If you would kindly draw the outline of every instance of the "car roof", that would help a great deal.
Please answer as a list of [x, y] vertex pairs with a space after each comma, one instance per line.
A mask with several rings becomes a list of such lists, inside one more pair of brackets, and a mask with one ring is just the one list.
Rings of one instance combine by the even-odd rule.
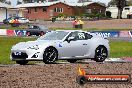
[[55, 31], [60, 31], [71, 32], [75, 32], [76, 31], [81, 32], [85, 32], [87, 31], [77, 30], [57, 30]]
[[76, 32], [76, 31], [80, 32], [84, 32], [93, 36], [94, 37], [101, 37], [99, 36], [94, 33], [89, 32], [81, 30], [57, 30], [55, 31], [59, 31], [70, 32]]
[[49, 28], [44, 25], [38, 24], [34, 24], [29, 26], [37, 26], [41, 28], [42, 29], [47, 29]]

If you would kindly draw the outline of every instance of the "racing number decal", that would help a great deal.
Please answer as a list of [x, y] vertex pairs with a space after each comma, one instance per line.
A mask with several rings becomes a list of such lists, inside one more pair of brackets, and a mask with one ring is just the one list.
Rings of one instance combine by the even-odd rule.
[[78, 33], [79, 39], [85, 39], [85, 37], [84, 33]]

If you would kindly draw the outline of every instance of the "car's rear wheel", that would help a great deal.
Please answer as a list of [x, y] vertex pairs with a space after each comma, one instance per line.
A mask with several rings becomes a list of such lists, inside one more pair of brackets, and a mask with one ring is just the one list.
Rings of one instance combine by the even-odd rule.
[[23, 61], [16, 61], [16, 63], [21, 65], [25, 65], [29, 62], [25, 60], [21, 60]]
[[48, 47], [44, 52], [43, 57], [43, 62], [47, 64], [50, 64], [55, 62], [58, 58], [58, 53], [56, 49], [52, 47]]
[[78, 60], [74, 59], [68, 59], [67, 61], [71, 63], [74, 63]]
[[98, 62], [102, 62], [106, 60], [104, 59], [106, 59], [108, 55], [108, 51], [107, 51], [106, 47], [102, 46], [98, 46], [95, 51], [95, 61]]
[[32, 34], [29, 32], [27, 32], [26, 35], [29, 36]]

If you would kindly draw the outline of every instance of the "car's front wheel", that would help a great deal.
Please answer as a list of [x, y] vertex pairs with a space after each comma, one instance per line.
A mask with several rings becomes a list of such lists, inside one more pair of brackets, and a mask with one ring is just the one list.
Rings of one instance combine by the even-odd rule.
[[55, 62], [58, 58], [58, 53], [56, 49], [52, 47], [50, 47], [46, 48], [46, 50], [44, 51], [43, 58], [43, 62], [47, 64], [50, 64]]
[[44, 34], [44, 32], [42, 32], [41, 31], [40, 36], [43, 36]]
[[106, 60], [104, 59], [106, 59], [108, 55], [108, 51], [107, 51], [106, 47], [102, 46], [98, 46], [95, 51], [95, 61], [98, 62], [102, 62]]
[[21, 65], [25, 65], [29, 62], [25, 60], [21, 60], [23, 61], [16, 61], [16, 63]]
[[67, 61], [71, 63], [74, 63], [78, 60], [74, 59], [68, 59]]

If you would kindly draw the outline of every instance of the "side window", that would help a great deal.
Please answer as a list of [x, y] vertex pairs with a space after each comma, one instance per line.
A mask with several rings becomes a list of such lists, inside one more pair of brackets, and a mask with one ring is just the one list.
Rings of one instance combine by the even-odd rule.
[[72, 33], [71, 32], [67, 38], [72, 37], [74, 37], [76, 41], [76, 34], [77, 33], [73, 32]]
[[85, 40], [86, 38], [85, 33], [81, 32], [78, 32], [77, 36], [79, 37], [76, 39], [81, 40]]
[[86, 39], [91, 39], [93, 36], [87, 33], [86, 34]]
[[74, 41], [79, 40], [86, 40], [86, 34], [82, 32], [73, 32], [67, 37], [69, 38], [70, 37], [74, 37], [75, 38]]
[[38, 29], [38, 26], [33, 26], [34, 29]]

